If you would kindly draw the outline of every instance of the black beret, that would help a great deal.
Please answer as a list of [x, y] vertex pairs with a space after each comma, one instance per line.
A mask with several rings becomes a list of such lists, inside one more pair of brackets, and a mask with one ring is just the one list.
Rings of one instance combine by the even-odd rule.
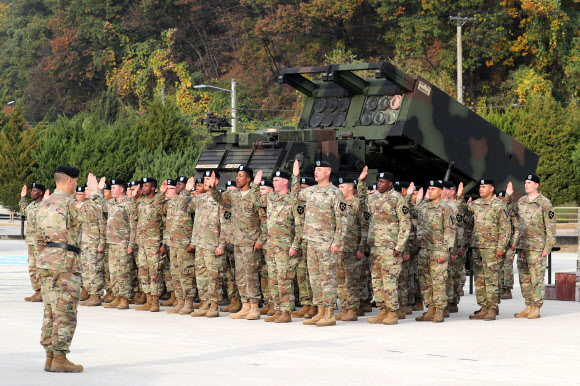
[[157, 180], [153, 178], [149, 177], [146, 177], [142, 178], [142, 183], [150, 183], [157, 184]]
[[394, 184], [397, 184], [403, 188], [407, 189], [408, 187], [409, 189], [410, 183], [410, 182], [403, 181], [399, 181]]
[[179, 176], [177, 180], [177, 182], [187, 183], [188, 179], [187, 177], [183, 176]]
[[[126, 183], [126, 181], [124, 179], [120, 178], [118, 179], [112, 179], [110, 185], [120, 185], [124, 186]], [[132, 181], [131, 184], [133, 186], [135, 182], [136, 181]]]
[[504, 197], [506, 196], [506, 192], [505, 191], [501, 191], [497, 193], [497, 196], [500, 197]]
[[415, 185], [414, 189], [415, 191], [419, 191], [421, 188], [421, 186]]
[[135, 186], [137, 185], [142, 186], [142, 182], [138, 180], [134, 180], [130, 182], [129, 185], [131, 186]]
[[332, 167], [330, 163], [327, 161], [316, 161], [315, 163], [315, 167], [325, 167], [330, 168]]
[[167, 185], [170, 186], [174, 186], [174, 188], [177, 184], [177, 180], [173, 179], [168, 179], [167, 181]]
[[66, 165], [61, 165], [56, 168], [55, 173], [60, 173], [65, 174], [72, 178], [78, 178], [80, 174], [80, 170], [78, 168]]
[[203, 183], [204, 183], [204, 179], [202, 178], [197, 178], [195, 181], [196, 184]]
[[480, 181], [480, 185], [494, 185], [494, 181], [491, 179], [481, 179]]
[[396, 183], [394, 184], [393, 185], [393, 190], [399, 193], [403, 192], [402, 191], [402, 188], [400, 184]]
[[281, 170], [278, 170], [274, 172], [273, 177], [277, 177], [287, 179], [289, 180], [291, 178], [290, 174], [286, 172]]
[[313, 178], [309, 177], [303, 177], [302, 179], [301, 177], [301, 182], [299, 183], [304, 184], [310, 186], [316, 185], [316, 182]]
[[233, 186], [238, 186], [235, 183], [235, 181], [232, 181], [230, 180], [226, 182], [226, 186], [228, 187]]
[[386, 172], [380, 172], [378, 175], [377, 179], [385, 179], [392, 182], [393, 180], [394, 182], [394, 176], [392, 173]]
[[31, 187], [31, 188], [35, 188], [40, 190], [44, 192], [46, 191], [46, 189], [44, 185], [36, 183], [37, 182], [34, 182]]
[[430, 181], [429, 182], [429, 186], [432, 187], [443, 188], [443, 185], [441, 180], [432, 180]]
[[371, 185], [367, 186], [367, 190], [372, 191], [372, 190], [376, 190], [377, 187], [376, 184], [375, 185]]
[[[204, 172], [204, 177], [211, 177], [212, 171], [207, 170], [207, 171]], [[219, 179], [220, 177], [220, 172], [218, 171], [214, 171], [212, 172], [216, 175], [214, 176]]]
[[241, 165], [238, 167], [238, 171], [242, 171], [246, 173], [250, 178], [253, 177], [253, 170], [247, 166]]
[[444, 188], [449, 189], [454, 188], [457, 186], [451, 181], [443, 181], [442, 184]]
[[77, 193], [81, 193], [85, 192], [85, 187], [83, 186], [77, 186], [76, 191]]
[[346, 183], [356, 184], [356, 180], [352, 179], [354, 178], [344, 177], [342, 177], [338, 179], [339, 184], [348, 184]]
[[540, 179], [537, 175], [531, 174], [529, 174], [526, 178], [525, 180], [529, 180], [534, 182], [536, 183], [540, 183]]
[[262, 180], [260, 185], [263, 186], [265, 186], [273, 188], [273, 182], [268, 180]]
[[106, 182], [104, 186], [103, 190], [111, 190], [111, 186], [110, 183]]

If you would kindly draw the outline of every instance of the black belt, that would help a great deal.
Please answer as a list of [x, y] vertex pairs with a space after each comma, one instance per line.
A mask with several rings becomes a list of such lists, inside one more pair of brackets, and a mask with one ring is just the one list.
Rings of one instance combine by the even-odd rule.
[[50, 242], [45, 245], [48, 247], [58, 248], [73, 252], [77, 254], [79, 254], [81, 253], [81, 249], [77, 247], [76, 247], [66, 244], [54, 243]]

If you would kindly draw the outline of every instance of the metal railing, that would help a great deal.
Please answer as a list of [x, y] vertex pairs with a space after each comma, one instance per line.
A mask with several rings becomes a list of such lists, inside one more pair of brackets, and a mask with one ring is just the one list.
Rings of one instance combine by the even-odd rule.
[[557, 207], [554, 209], [555, 215], [556, 223], [561, 224], [578, 224], [579, 213], [580, 207]]

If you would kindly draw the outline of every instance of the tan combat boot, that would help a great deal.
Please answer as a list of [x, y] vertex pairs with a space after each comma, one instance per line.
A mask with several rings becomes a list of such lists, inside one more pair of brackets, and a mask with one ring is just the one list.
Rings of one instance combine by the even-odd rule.
[[44, 371], [51, 372], [51, 368], [53, 357], [53, 353], [51, 352], [47, 352], [46, 354], [46, 358], [45, 362]]
[[311, 305], [309, 310], [305, 313], [303, 317], [309, 319], [307, 318], [311, 318], [317, 315], [318, 313], [318, 307]]
[[541, 317], [540, 311], [540, 307], [534, 306], [533, 306], [531, 311], [527, 316], [528, 319], [537, 319]]
[[436, 323], [440, 323], [444, 322], [444, 310], [441, 308], [436, 308], [435, 315], [433, 319], [433, 322]]
[[[398, 319], [406, 319], [406, 313], [403, 307], [398, 307], [400, 308], [395, 311], [397, 318]], [[383, 324], [385, 324], [384, 322], [383, 320]]]
[[121, 298], [118, 307], [117, 305], [117, 309], [129, 309], [129, 303], [128, 299], [122, 298]]
[[135, 305], [142, 305], [146, 303], [147, 302], [147, 298], [145, 293], [141, 292], [137, 292], [133, 300]]
[[364, 307], [363, 307], [365, 312], [372, 312], [372, 304], [370, 300], [369, 300], [365, 302], [364, 303]]
[[379, 314], [374, 317], [369, 318], [368, 321], [369, 323], [376, 324], [381, 324], [388, 314], [388, 310], [384, 308], [382, 308], [379, 313]]
[[339, 313], [335, 315], [335, 319], [338, 320], [342, 320], [342, 316], [343, 318], [346, 314], [348, 309], [342, 308], [341, 312], [339, 312]]
[[[260, 319], [261, 316], [259, 307], [258, 303], [251, 303], [251, 308], [249, 312], [246, 317], [247, 320], [256, 320]], [[274, 310], [271, 304], [270, 306], [270, 310], [274, 312]]]
[[240, 311], [242, 307], [242, 304], [239, 298], [232, 298], [229, 310], [230, 313], [235, 313]]
[[421, 301], [417, 301], [412, 307], [412, 310], [415, 311], [422, 311], [424, 309], [423, 304]]
[[149, 311], [151, 307], [152, 301], [152, 297], [150, 294], [146, 294], [146, 299], [147, 299], [146, 303], [136, 307], [135, 308], [136, 311]]
[[309, 311], [311, 306], [309, 305], [305, 305], [298, 311], [292, 312], [290, 317], [303, 318], [305, 314]]
[[389, 325], [393, 325], [398, 324], [398, 312], [389, 310], [387, 314], [387, 316], [382, 322], [382, 324]]
[[505, 289], [504, 295], [503, 295], [502, 299], [512, 299], [512, 294], [511, 289], [507, 288], [509, 289]]
[[159, 312], [160, 310], [159, 299], [159, 295], [152, 295], [151, 298], [151, 305], [149, 311], [152, 312]]
[[100, 296], [96, 295], [90, 295], [89, 299], [86, 301], [85, 305], [88, 306], [98, 306], [102, 305], [101, 298]]
[[78, 373], [83, 371], [83, 365], [77, 365], [69, 361], [64, 354], [62, 355], [58, 355], [54, 354], [52, 359], [50, 371], [60, 373]]
[[450, 316], [450, 311], [448, 306], [443, 309], [444, 317], [445, 318], [451, 317]]
[[172, 307], [176, 304], [177, 300], [175, 296], [175, 291], [171, 291], [171, 294], [169, 299], [161, 303], [161, 306], [168, 307], [166, 306], [170, 306]]
[[190, 315], [193, 317], [197, 317], [206, 316], [208, 311], [209, 311], [210, 302], [208, 301], [202, 301], [203, 305], [197, 310], [196, 311], [191, 313]]
[[488, 307], [487, 313], [484, 315], [483, 320], [487, 321], [491, 321], [496, 320], [496, 318], [497, 312], [495, 307], [490, 307], [489, 309]]
[[329, 326], [333, 326], [336, 325], [336, 319], [334, 313], [334, 308], [332, 307], [326, 307], [324, 317], [316, 323], [316, 326], [321, 327]]
[[232, 307], [234, 300], [234, 298], [233, 298], [229, 300], [229, 304], [220, 308], [220, 311], [223, 312], [231, 312], [230, 309]]
[[532, 310], [532, 306], [531, 305], [527, 305], [525, 310], [522, 311], [513, 315], [517, 318], [527, 318], [529, 314], [530, 314]]
[[448, 308], [450, 313], [457, 313], [458, 311], [458, 304], [456, 303], [449, 303], [447, 308]]
[[280, 316], [275, 320], [275, 323], [287, 323], [292, 322], [292, 320], [290, 312], [282, 312]]
[[80, 301], [86, 301], [89, 297], [89, 295], [85, 288], [83, 286], [82, 290], [81, 297]]
[[115, 299], [110, 303], [104, 305], [104, 308], [117, 308], [120, 303], [121, 299], [120, 297], [115, 297]]
[[411, 315], [413, 311], [413, 307], [410, 305], [408, 305], [404, 307], [405, 313], [407, 315]]
[[471, 315], [470, 314], [469, 319], [476, 320], [483, 319], [487, 313], [488, 311], [487, 307], [482, 307], [479, 312], [475, 313], [477, 314]]
[[[339, 320], [343, 321], [357, 321], [358, 319], [356, 309], [352, 308], [354, 309], [348, 309], [344, 316]], [[337, 317], [334, 318], [338, 319]]]
[[250, 311], [251, 307], [250, 301], [245, 303], [243, 303], [241, 310], [235, 313], [232, 313], [228, 316], [233, 319], [245, 319]]
[[270, 308], [270, 304], [265, 304], [260, 310], [260, 315], [267, 315], [268, 311], [269, 313]]
[[[177, 304], [173, 307], [165, 311], [168, 313], [171, 314], [178, 314], [183, 310], [184, 310], [186, 302], [188, 302], [184, 299], [177, 299]], [[189, 306], [190, 311], [183, 314], [188, 314], [192, 312], [193, 311], [192, 307], [192, 303], [190, 307]]]
[[33, 295], [29, 297], [25, 297], [24, 301], [35, 302], [42, 302], [42, 298], [40, 290], [36, 291], [35, 291]]
[[276, 312], [274, 304], [270, 303], [269, 305], [269, 309], [266, 315], [271, 316], [273, 316], [277, 311]]
[[272, 316], [264, 319], [266, 323], [267, 322], [275, 322], [281, 315], [281, 313], [282, 312], [278, 311]]
[[219, 317], [219, 314], [218, 303], [213, 301], [209, 303], [209, 308], [205, 316], [209, 318]]
[[433, 321], [436, 311], [435, 306], [431, 305], [432, 306], [428, 306], [428, 311], [421, 316], [415, 318], [416, 321]]
[[317, 314], [315, 315], [310, 319], [303, 322], [304, 325], [314, 325], [323, 318], [325, 314], [325, 310], [324, 307], [320, 306], [321, 307], [315, 307], [317, 310]]
[[361, 304], [357, 310], [356, 308], [356, 315], [359, 316], [364, 316], [365, 314], [364, 307], [365, 306]]
[[107, 291], [105, 295], [101, 300], [104, 303], [109, 303], [113, 301], [114, 300], [114, 296], [112, 292], [111, 291]]

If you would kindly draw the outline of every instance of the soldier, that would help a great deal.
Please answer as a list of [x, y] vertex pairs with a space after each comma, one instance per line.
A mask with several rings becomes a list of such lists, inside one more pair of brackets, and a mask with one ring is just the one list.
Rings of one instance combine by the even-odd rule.
[[38, 248], [37, 273], [41, 281], [41, 289], [44, 306], [44, 316], [40, 343], [45, 349], [47, 355], [44, 370], [51, 372], [83, 372], [83, 366], [74, 364], [66, 358], [77, 325], [77, 309], [81, 291], [80, 241], [79, 237], [81, 223], [89, 220], [85, 213], [93, 204], [93, 198], [97, 192], [98, 185], [95, 177], [89, 173], [88, 180], [91, 197], [87, 202], [79, 202], [70, 197], [75, 191], [80, 169], [66, 165], [56, 167], [55, 174], [56, 189], [53, 194], [41, 203], [35, 218], [35, 240]]
[[140, 306], [135, 307], [135, 310], [142, 311], [159, 312], [159, 300], [163, 287], [163, 256], [166, 251], [165, 246], [161, 244], [163, 239], [162, 220], [161, 212], [164, 204], [165, 197], [162, 192], [156, 193], [157, 182], [154, 178], [146, 177], [142, 179], [142, 191], [143, 197], [137, 202], [134, 195], [131, 199], [131, 203], [134, 232], [138, 249], [139, 279], [143, 292], [146, 294], [147, 302]]
[[[107, 254], [109, 258], [109, 269], [111, 277], [111, 288], [114, 298], [110, 303], [103, 305], [106, 308], [129, 309], [129, 302], [133, 296], [131, 270], [134, 260], [133, 251], [135, 246], [131, 240], [135, 240], [134, 231], [131, 227], [131, 221], [130, 198], [125, 195], [127, 185], [124, 179], [112, 179], [110, 184], [112, 198], [107, 201], [101, 193], [98, 194], [98, 202], [102, 206], [103, 212], [107, 214], [106, 233]], [[99, 184], [99, 189], [104, 188], [106, 184]]]
[[409, 265], [409, 293], [408, 304], [412, 307], [412, 311], [423, 311], [423, 305], [420, 288], [418, 270], [419, 262], [420, 240], [418, 233], [418, 214], [417, 207], [420, 203], [419, 197], [423, 198], [423, 188], [419, 186], [415, 186], [411, 195], [408, 194], [409, 190], [408, 189], [406, 195], [407, 203], [411, 210], [410, 214], [411, 218], [412, 229], [408, 241], [408, 252], [410, 256]]
[[27, 224], [25, 241], [28, 246], [28, 258], [29, 274], [32, 287], [34, 291], [33, 295], [29, 297], [25, 297], [24, 301], [37, 302], [41, 302], [42, 300], [40, 290], [41, 288], [39, 279], [36, 273], [36, 261], [35, 244], [33, 224], [34, 224], [34, 218], [45, 193], [46, 189], [44, 185], [34, 182], [31, 187], [30, 195], [32, 202], [28, 203], [26, 199], [27, 191], [27, 187], [25, 184], [21, 191], [21, 199], [19, 203], [21, 214], [27, 218]]
[[506, 201], [512, 212], [519, 220], [518, 236], [516, 242], [512, 245], [512, 249], [517, 249], [519, 278], [523, 296], [526, 304], [526, 309], [516, 314], [515, 317], [520, 318], [536, 319], [541, 317], [540, 312], [545, 295], [545, 285], [544, 281], [547, 258], [556, 240], [556, 227], [554, 210], [550, 201], [539, 192], [540, 179], [537, 175], [529, 174], [525, 181], [525, 189], [526, 195], [519, 199], [517, 203], [512, 202], [513, 188], [511, 182], [507, 185], [506, 194]]
[[[80, 305], [83, 305], [85, 301], [89, 299], [89, 295], [86, 287], [87, 283], [82, 274], [80, 279], [83, 279], [81, 283], [82, 289], [80, 301]], [[85, 202], [85, 193], [84, 195], [85, 188], [82, 186], [77, 186], [75, 193], [75, 199], [80, 202]], [[81, 251], [81, 272], [83, 273], [88, 272], [89, 268], [88, 265], [88, 261], [84, 261]], [[81, 227], [80, 240], [82, 245], [82, 225]], [[82, 247], [81, 250], [82, 252]]]
[[471, 315], [469, 319], [483, 319], [487, 321], [495, 320], [498, 313], [498, 285], [500, 264], [506, 249], [510, 236], [509, 218], [505, 204], [494, 195], [494, 182], [490, 179], [481, 179], [479, 188], [480, 198], [467, 204], [463, 198], [463, 183], [459, 184], [458, 193], [459, 208], [461, 216], [468, 211], [472, 213], [474, 218], [473, 247], [473, 262], [475, 277], [475, 284], [477, 303], [481, 306], [481, 310], [475, 315]]
[[[254, 180], [254, 186], [251, 193], [256, 206], [266, 209], [267, 213], [267, 242], [268, 248], [267, 253], [268, 285], [272, 306], [275, 312], [270, 318], [266, 318], [265, 322], [287, 323], [292, 321], [290, 314], [294, 307], [294, 289], [293, 284], [296, 271], [297, 257], [297, 251], [300, 245], [301, 235], [296, 233], [296, 223], [302, 219], [298, 211], [297, 199], [288, 193], [288, 184], [290, 177], [288, 173], [281, 170], [274, 171], [272, 184], [275, 192], [271, 192], [264, 189], [264, 193], [261, 193], [266, 181], [261, 181], [262, 171], [258, 172]], [[257, 186], [260, 186], [259, 195]]]
[[[297, 255], [297, 261], [296, 274], [299, 299], [300, 303], [302, 306], [301, 310], [291, 313], [291, 317], [306, 318], [311, 318], [318, 313], [317, 307], [314, 307], [312, 303], [313, 297], [308, 273], [307, 258], [307, 242], [302, 236]], [[301, 220], [295, 222], [295, 234], [303, 234], [303, 230], [305, 215], [305, 209], [304, 205], [300, 204], [297, 207], [297, 213]], [[312, 178], [306, 177], [300, 178], [301, 189], [316, 185], [316, 181]]]
[[259, 264], [260, 255], [259, 250], [263, 248], [259, 241], [261, 234], [261, 226], [258, 209], [249, 195], [250, 191], [250, 183], [253, 177], [253, 170], [242, 164], [238, 169], [236, 180], [236, 184], [239, 190], [222, 193], [216, 189], [216, 180], [213, 175], [208, 186], [211, 188], [211, 195], [220, 206], [231, 204], [232, 212], [232, 220], [235, 225], [234, 236], [236, 279], [242, 302], [242, 309], [234, 314], [230, 314], [230, 318], [239, 319], [255, 320], [260, 319], [259, 303], [260, 299]]
[[339, 189], [330, 183], [331, 167], [330, 163], [326, 161], [316, 161], [314, 175], [317, 185], [302, 190], [300, 186], [300, 166], [298, 160], [295, 160], [293, 168], [292, 193], [298, 200], [305, 203], [305, 221], [303, 237], [308, 240], [307, 262], [313, 294], [313, 300], [314, 306], [318, 307], [318, 312], [312, 319], [302, 322], [306, 325], [314, 325], [322, 327], [336, 325], [336, 320], [334, 314], [337, 296], [336, 279], [336, 271], [338, 255], [343, 237], [343, 221], [347, 206]]
[[[230, 305], [221, 308], [222, 313], [223, 312], [235, 313], [241, 310], [242, 304], [241, 306], [240, 296], [235, 281], [235, 272], [234, 249], [233, 240], [234, 234], [234, 230], [231, 219], [232, 215], [231, 209], [231, 205], [223, 205], [223, 217], [221, 221], [221, 226], [220, 239], [223, 238], [226, 246], [225, 251], [225, 260], [224, 279], [227, 295], [230, 301]], [[238, 190], [235, 181], [226, 181], [226, 190]]]
[[[138, 259], [139, 255], [137, 241], [131, 238], [130, 243], [132, 246], [132, 254], [133, 256], [131, 270], [131, 280], [135, 297], [131, 300], [131, 304], [141, 305], [146, 303], [146, 293], [142, 290], [138, 272], [139, 267], [139, 263]], [[130, 201], [132, 197], [136, 200], [137, 204], [142, 197], [142, 180], [133, 180], [127, 184], [127, 196]], [[132, 213], [132, 222], [135, 222], [137, 219]]]
[[[514, 278], [514, 272], [513, 270], [515, 253], [515, 249], [511, 249], [514, 244], [517, 237], [516, 231], [517, 232], [519, 222], [517, 216], [510, 215], [511, 238], [506, 249], [505, 259], [502, 270], [500, 272], [500, 287], [501, 291], [500, 296], [501, 299], [512, 299], [512, 293]], [[500, 191], [497, 195], [498, 198], [505, 203], [506, 196], [505, 191]]]
[[[107, 218], [107, 214], [104, 210], [102, 204], [101, 207], [103, 210], [102, 214], [105, 225], [105, 243], [103, 255], [104, 269], [104, 287], [106, 291], [105, 296], [101, 299], [102, 303], [111, 303], [114, 299], [114, 294], [112, 290], [112, 286], [109, 267], [108, 245], [106, 243], [106, 228], [108, 219]], [[103, 193], [104, 197], [107, 202], [112, 199], [111, 187], [110, 182], [105, 182], [103, 189]]]
[[449, 317], [451, 313], [457, 313], [460, 300], [461, 279], [462, 269], [466, 263], [460, 257], [460, 252], [463, 256], [465, 252], [461, 250], [464, 230], [463, 215], [459, 215], [459, 210], [456, 198], [457, 189], [455, 184], [451, 181], [442, 181], [443, 187], [443, 192], [444, 201], [453, 209], [456, 222], [456, 235], [454, 248], [451, 252], [448, 267], [447, 293], [448, 299], [448, 307], [444, 309], [445, 317]]
[[394, 177], [391, 173], [385, 172], [379, 173], [377, 185], [378, 194], [367, 195], [366, 178], [368, 174], [368, 169], [366, 165], [359, 178], [358, 192], [361, 200], [366, 203], [370, 216], [369, 231], [372, 242], [371, 257], [373, 290], [376, 303], [381, 312], [376, 317], [367, 319], [371, 323], [382, 323], [388, 325], [393, 325], [398, 323], [399, 316], [403, 318], [406, 313], [399, 311], [398, 288], [398, 279], [402, 269], [403, 251], [411, 230], [410, 210], [401, 196], [392, 189]]
[[419, 276], [422, 295], [428, 310], [424, 315], [416, 318], [417, 321], [432, 321], [437, 323], [444, 322], [444, 310], [447, 306], [447, 298], [446, 291], [448, 260], [455, 243], [455, 225], [456, 221], [452, 209], [441, 199], [443, 186], [442, 181], [430, 180], [426, 198], [429, 201], [419, 205], [418, 235], [420, 235], [421, 247], [419, 265]]
[[[172, 306], [177, 305], [178, 301], [177, 292], [181, 293], [181, 289], [176, 289], [179, 285], [179, 278], [174, 276], [174, 272], [178, 272], [173, 265], [177, 263], [177, 261], [173, 262], [170, 257], [171, 256], [170, 245], [170, 235], [167, 228], [172, 225], [172, 219], [167, 217], [167, 208], [172, 199], [177, 198], [177, 179], [167, 179], [167, 189], [164, 194], [165, 200], [162, 210], [163, 228], [163, 244], [165, 247], [165, 251], [163, 268], [163, 272], [166, 292], [160, 299], [166, 300], [160, 304], [163, 306]], [[183, 183], [183, 187], [185, 187], [185, 183]]]
[[[275, 272], [275, 260], [268, 261], [267, 244], [267, 236], [268, 232], [267, 223], [267, 214], [265, 208], [259, 207], [261, 230], [261, 235], [257, 242], [262, 246], [262, 248], [259, 252], [260, 256], [260, 283], [264, 305], [260, 311], [260, 315], [265, 315], [272, 316], [276, 314], [274, 300], [271, 295], [271, 290], [269, 286], [270, 282], [269, 275], [270, 271]], [[259, 182], [259, 193], [263, 195], [274, 192], [274, 190], [272, 181], [264, 180]]]
[[344, 321], [358, 321], [357, 314], [360, 307], [360, 277], [362, 266], [365, 261], [365, 252], [367, 249], [368, 223], [370, 215], [366, 208], [355, 195], [356, 189], [354, 179], [345, 177], [338, 180], [339, 184], [338, 188], [342, 192], [347, 208], [345, 212], [344, 234], [339, 255], [337, 270], [337, 288], [342, 310], [335, 318]]

